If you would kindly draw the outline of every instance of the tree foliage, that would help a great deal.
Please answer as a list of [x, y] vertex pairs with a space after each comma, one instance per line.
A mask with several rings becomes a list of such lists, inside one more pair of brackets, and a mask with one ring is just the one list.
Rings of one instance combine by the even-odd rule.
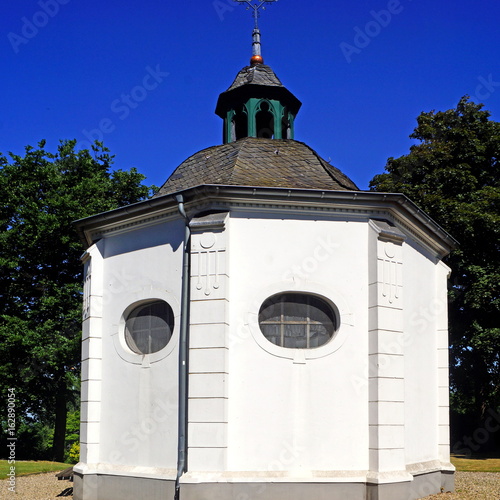
[[26, 147], [24, 156], [9, 154], [9, 158], [0, 154], [0, 315], [0, 393], [5, 394], [8, 387], [15, 387], [19, 414], [24, 422], [49, 423], [54, 426], [54, 460], [63, 461], [66, 413], [69, 405], [78, 396], [81, 328], [82, 267], [79, 258], [83, 249], [72, 224], [75, 220], [145, 199], [150, 193], [150, 189], [141, 183], [145, 178], [134, 169], [127, 171], [111, 171], [113, 158], [101, 143], [96, 142], [91, 150], [75, 151], [75, 141], [60, 142], [56, 154], [47, 151], [43, 140], [36, 148]]
[[402, 192], [415, 202], [461, 243], [448, 258], [448, 263], [453, 270], [449, 297], [451, 357], [452, 408], [455, 413], [469, 416], [469, 425], [477, 425], [489, 408], [496, 409], [500, 403], [500, 252], [500, 123], [491, 120], [489, 112], [483, 109], [483, 105], [472, 103], [466, 95], [459, 102], [456, 108], [441, 112], [423, 112], [417, 119], [417, 126], [410, 137], [420, 142], [411, 147], [409, 154], [398, 158], [389, 158], [383, 174], [375, 176], [370, 185], [371, 189], [389, 192]]

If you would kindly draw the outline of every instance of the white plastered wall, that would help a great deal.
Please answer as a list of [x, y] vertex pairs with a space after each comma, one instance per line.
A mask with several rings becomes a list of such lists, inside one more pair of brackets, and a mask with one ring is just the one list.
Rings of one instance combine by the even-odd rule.
[[[123, 233], [106, 235], [100, 243], [104, 250], [103, 269], [102, 372], [102, 401], [100, 407], [100, 444], [98, 458], [101, 469], [113, 473], [133, 472], [147, 476], [157, 474], [170, 476], [169, 471], [176, 469], [177, 453], [178, 346], [183, 238], [185, 226], [181, 220], [159, 223], [146, 227], [138, 226]], [[123, 332], [126, 315], [139, 303], [153, 299], [165, 300], [173, 309], [175, 320], [173, 335], [167, 347], [157, 353], [145, 356], [133, 353], [126, 345]]]
[[[439, 436], [438, 371], [438, 352], [439, 336], [438, 329], [443, 317], [446, 324], [447, 312], [446, 277], [441, 271], [444, 266], [435, 255], [414, 242], [404, 246], [404, 260], [405, 264], [404, 285], [405, 292], [404, 299], [405, 318], [404, 326], [405, 374], [405, 458], [408, 465], [439, 460], [438, 449]], [[448, 353], [448, 346], [446, 346], [446, 357]]]
[[[368, 465], [368, 422], [367, 383], [359, 383], [367, 378], [367, 238], [366, 223], [350, 222], [299, 216], [258, 216], [232, 212], [230, 224], [230, 272], [229, 407], [228, 469], [236, 471], [287, 471], [296, 476], [307, 475], [310, 471], [365, 470]], [[310, 350], [284, 349], [273, 345], [263, 337], [258, 326], [258, 311], [263, 301], [273, 294], [287, 291], [314, 293], [332, 302], [339, 315], [340, 327], [334, 339], [324, 346]]]

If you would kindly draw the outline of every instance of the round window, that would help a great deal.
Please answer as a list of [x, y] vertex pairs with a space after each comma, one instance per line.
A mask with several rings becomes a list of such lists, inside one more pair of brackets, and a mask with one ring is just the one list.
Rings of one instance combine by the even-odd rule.
[[269, 341], [281, 347], [305, 349], [318, 347], [327, 343], [334, 335], [336, 328], [336, 316], [332, 309], [327, 302], [313, 295], [294, 293], [281, 293], [268, 298], [262, 305], [259, 311], [259, 325], [262, 332]]
[[174, 317], [172, 309], [165, 301], [156, 301], [143, 304], [133, 309], [126, 319], [125, 328], [125, 339], [128, 346], [131, 350], [138, 354], [149, 354], [154, 353], [164, 348], [171, 338], [174, 326]]

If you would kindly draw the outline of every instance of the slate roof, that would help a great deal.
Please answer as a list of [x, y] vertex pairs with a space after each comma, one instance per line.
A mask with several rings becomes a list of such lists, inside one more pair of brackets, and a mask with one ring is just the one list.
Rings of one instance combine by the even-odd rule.
[[155, 195], [156, 197], [173, 193], [201, 185], [223, 185], [330, 190], [359, 190], [357, 186], [339, 170], [320, 157], [317, 153], [304, 143], [292, 140], [253, 138], [247, 137], [231, 143], [211, 147], [195, 153], [179, 166]]
[[241, 86], [250, 84], [254, 85], [275, 86], [283, 87], [283, 85], [270, 66], [262, 64], [252, 66], [246, 66], [239, 72], [231, 86], [226, 90], [229, 91]]
[[269, 65], [260, 64], [253, 66], [247, 66], [240, 70], [230, 87], [219, 95], [218, 100], [215, 113], [223, 119], [228, 109], [232, 109], [236, 103], [244, 103], [249, 97], [260, 98], [277, 99], [287, 106], [293, 114], [297, 113], [301, 106], [301, 102], [283, 85]]

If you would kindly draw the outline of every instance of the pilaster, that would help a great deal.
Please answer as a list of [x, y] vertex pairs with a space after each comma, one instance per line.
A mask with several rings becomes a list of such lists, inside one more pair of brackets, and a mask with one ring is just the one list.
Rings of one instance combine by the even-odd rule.
[[436, 315], [437, 356], [438, 364], [437, 369], [438, 375], [438, 453], [439, 458], [444, 465], [450, 465], [450, 438], [449, 415], [449, 350], [447, 301], [447, 283], [450, 272], [450, 268], [440, 261], [437, 266], [436, 275], [436, 290], [437, 304], [439, 304], [439, 314]]
[[227, 241], [225, 230], [226, 213], [218, 213], [192, 219], [191, 224], [191, 290], [190, 313], [189, 379], [188, 424], [189, 445], [188, 454], [188, 471], [219, 471], [225, 469], [227, 448], [227, 395], [228, 373], [227, 363], [228, 343], [227, 297], [228, 277], [226, 265]]
[[405, 412], [403, 320], [403, 270], [402, 247], [405, 237], [398, 229], [386, 221], [370, 220], [369, 306], [369, 466], [370, 470], [368, 481], [374, 483], [391, 481], [396, 482], [411, 480], [411, 476], [406, 473], [404, 431]]
[[82, 258], [84, 265], [84, 292], [82, 332], [81, 405], [80, 450], [80, 460], [84, 463], [99, 463], [101, 398], [102, 376], [102, 334], [103, 278], [103, 258], [101, 248], [102, 240], [89, 248]]

